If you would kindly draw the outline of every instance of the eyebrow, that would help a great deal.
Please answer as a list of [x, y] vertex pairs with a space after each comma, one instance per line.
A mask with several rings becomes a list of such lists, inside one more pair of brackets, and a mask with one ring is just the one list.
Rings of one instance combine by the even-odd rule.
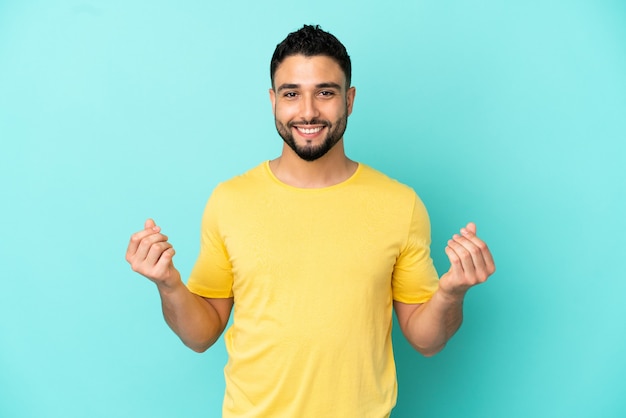
[[[333, 88], [339, 90], [341, 90], [341, 86], [339, 84], [331, 82], [324, 82], [326, 83], [321, 83], [316, 85], [315, 87], [318, 88]], [[293, 89], [297, 89], [301, 87], [301, 85], [299, 84], [290, 84], [286, 83], [281, 85], [277, 88], [277, 92], [279, 92], [283, 90]]]

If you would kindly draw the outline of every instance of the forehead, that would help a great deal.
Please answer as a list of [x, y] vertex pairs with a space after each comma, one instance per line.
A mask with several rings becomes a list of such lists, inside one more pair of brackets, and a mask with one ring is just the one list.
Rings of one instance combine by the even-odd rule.
[[314, 56], [294, 55], [288, 57], [283, 60], [276, 70], [274, 80], [276, 86], [286, 83], [303, 85], [310, 84], [316, 84], [328, 82], [332, 82], [343, 86], [345, 83], [345, 75], [337, 62], [333, 59], [327, 56], [319, 55]]

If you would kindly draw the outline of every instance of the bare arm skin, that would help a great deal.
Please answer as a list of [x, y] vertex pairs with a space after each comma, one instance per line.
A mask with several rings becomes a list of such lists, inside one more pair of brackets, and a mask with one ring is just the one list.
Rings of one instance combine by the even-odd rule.
[[470, 222], [466, 227], [461, 229], [461, 234], [453, 236], [445, 250], [451, 264], [450, 270], [441, 277], [439, 283], [439, 288], [428, 302], [421, 304], [407, 304], [394, 301], [394, 306], [402, 332], [413, 347], [425, 356], [430, 356], [434, 355], [443, 349], [450, 338], [454, 335], [461, 325], [463, 317], [463, 303], [465, 295], [471, 287], [486, 281], [489, 276], [495, 272], [495, 265], [491, 254], [486, 244], [476, 236], [476, 225]]
[[165, 320], [170, 327], [188, 347], [197, 352], [202, 352], [209, 348], [219, 338], [227, 324], [233, 304], [233, 298], [214, 299], [204, 298], [190, 292], [182, 282], [180, 274], [173, 264], [172, 259], [175, 252], [167, 237], [161, 233], [161, 228], [155, 224], [153, 220], [148, 219], [143, 230], [132, 235], [127, 249], [126, 258], [134, 271], [139, 273], [146, 277], [156, 284], [161, 298], [163, 312]]

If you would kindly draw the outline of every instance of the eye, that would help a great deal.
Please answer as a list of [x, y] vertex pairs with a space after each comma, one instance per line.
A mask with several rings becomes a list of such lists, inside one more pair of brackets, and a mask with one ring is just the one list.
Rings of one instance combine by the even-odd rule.
[[288, 99], [291, 99], [296, 97], [297, 95], [297, 93], [292, 91], [287, 91], [289, 92], [285, 92], [283, 96], [284, 97]]
[[323, 97], [331, 97], [335, 95], [335, 92], [330, 90], [323, 90], [319, 92], [319, 95]]

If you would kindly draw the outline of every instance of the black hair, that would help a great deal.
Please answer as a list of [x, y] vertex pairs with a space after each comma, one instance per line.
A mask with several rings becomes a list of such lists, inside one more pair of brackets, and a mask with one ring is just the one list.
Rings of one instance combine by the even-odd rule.
[[291, 33], [277, 46], [272, 57], [270, 67], [270, 72], [272, 87], [274, 87], [274, 76], [278, 67], [283, 61], [287, 57], [300, 54], [309, 57], [320, 55], [329, 57], [336, 61], [344, 73], [346, 80], [346, 87], [350, 87], [351, 77], [351, 60], [344, 45], [333, 35], [321, 29], [319, 25], [305, 25], [300, 29]]

